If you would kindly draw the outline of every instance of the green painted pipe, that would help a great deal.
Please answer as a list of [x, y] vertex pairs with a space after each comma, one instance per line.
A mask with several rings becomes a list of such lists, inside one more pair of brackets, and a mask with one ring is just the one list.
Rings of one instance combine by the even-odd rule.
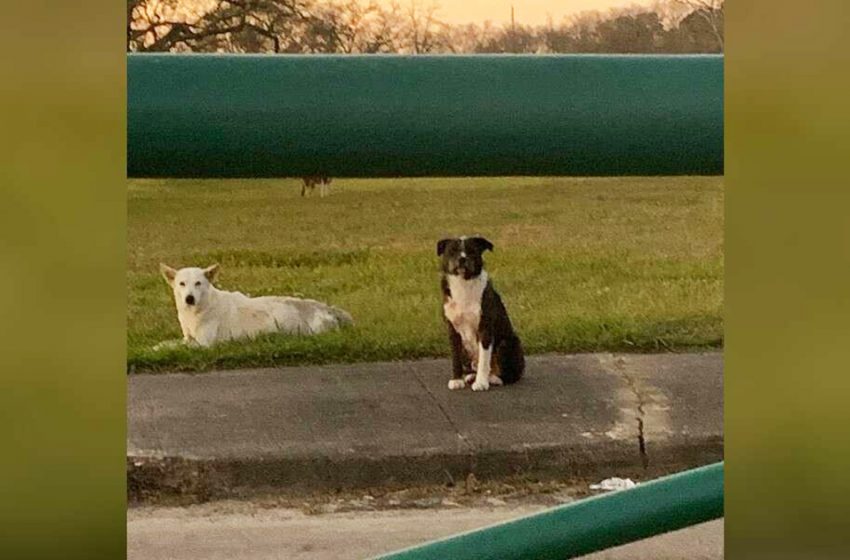
[[664, 175], [689, 174], [723, 174], [723, 57], [718, 55], [509, 55], [433, 56], [220, 55], [130, 54], [128, 58], [128, 175], [132, 177], [275, 177], [320, 173], [335, 176]]
[[454, 536], [379, 557], [386, 560], [564, 560], [719, 518], [723, 516], [723, 463], [718, 463], [638, 485], [634, 488], [587, 499], [490, 527]]

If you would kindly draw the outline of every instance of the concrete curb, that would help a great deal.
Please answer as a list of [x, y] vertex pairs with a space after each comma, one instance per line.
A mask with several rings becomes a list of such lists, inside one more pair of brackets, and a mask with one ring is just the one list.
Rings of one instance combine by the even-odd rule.
[[534, 356], [528, 359], [528, 376], [519, 384], [481, 394], [446, 389], [449, 367], [446, 360], [217, 372], [201, 374], [133, 375], [128, 380], [128, 492], [131, 503], [147, 502], [169, 497], [195, 501], [271, 493], [428, 484], [458, 484], [472, 472], [479, 480], [512, 476], [564, 479], [601, 479], [610, 476], [627, 476], [641, 480], [723, 459], [722, 380], [722, 353], [698, 354], [624, 355], [598, 354]]

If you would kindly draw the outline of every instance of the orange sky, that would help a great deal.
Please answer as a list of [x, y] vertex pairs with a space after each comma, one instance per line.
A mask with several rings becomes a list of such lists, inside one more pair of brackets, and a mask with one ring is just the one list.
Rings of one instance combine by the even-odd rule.
[[[495, 23], [509, 22], [510, 18], [510, 7], [514, 5], [516, 22], [526, 24], [545, 24], [550, 13], [556, 24], [566, 16], [585, 10], [599, 10], [604, 11], [609, 8], [633, 5], [649, 5], [653, 0], [437, 0], [439, 7], [438, 18], [448, 23], [466, 23], [471, 22], [480, 23], [488, 19]], [[416, 0], [419, 5], [427, 5], [431, 0]], [[409, 5], [410, 0], [396, 0], [403, 6]], [[379, 3], [389, 3], [389, 0], [379, 0]]]

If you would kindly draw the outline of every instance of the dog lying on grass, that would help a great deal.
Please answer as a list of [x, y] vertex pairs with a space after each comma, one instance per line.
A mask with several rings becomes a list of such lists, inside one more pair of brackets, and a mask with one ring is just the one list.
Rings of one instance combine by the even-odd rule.
[[242, 293], [219, 290], [212, 284], [219, 270], [218, 264], [205, 268], [182, 268], [178, 270], [160, 263], [160, 272], [173, 290], [179, 322], [183, 333], [183, 341], [162, 343], [154, 349], [181, 344], [209, 347], [215, 343], [242, 338], [252, 338], [262, 334], [279, 332], [290, 334], [313, 335], [354, 323], [352, 317], [345, 311], [314, 300], [279, 296], [250, 297]]

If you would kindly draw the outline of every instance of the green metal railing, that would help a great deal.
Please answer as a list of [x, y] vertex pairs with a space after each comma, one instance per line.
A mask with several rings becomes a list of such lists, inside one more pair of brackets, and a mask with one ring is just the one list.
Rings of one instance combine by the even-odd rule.
[[320, 56], [132, 54], [128, 56], [128, 174], [133, 177], [280, 177], [321, 173], [339, 177], [553, 175], [592, 176], [636, 175], [723, 174], [723, 58], [716, 55], [670, 56], [625, 55], [365, 56]]
[[447, 538], [379, 557], [386, 560], [564, 560], [722, 517], [724, 508], [723, 487], [723, 462], [638, 485], [634, 488], [586, 499], [497, 525]]

